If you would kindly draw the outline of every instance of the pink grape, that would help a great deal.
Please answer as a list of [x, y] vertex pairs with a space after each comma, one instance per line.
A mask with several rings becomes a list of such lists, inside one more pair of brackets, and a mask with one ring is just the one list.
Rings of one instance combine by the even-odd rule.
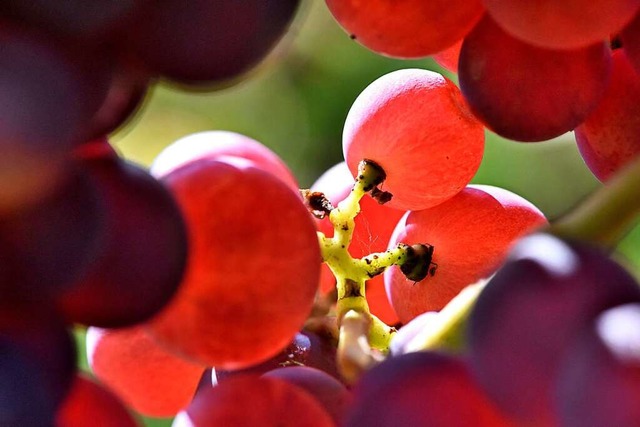
[[429, 209], [409, 212], [400, 220], [388, 247], [394, 247], [400, 242], [408, 244], [426, 243], [434, 246], [433, 262], [438, 265], [435, 274], [417, 283], [406, 278], [399, 268], [394, 267], [385, 271], [385, 284], [392, 304], [403, 324], [424, 312], [440, 310], [466, 286], [490, 275], [498, 268], [517, 238], [546, 223], [543, 213], [527, 200], [507, 190], [490, 186], [479, 185], [468, 187], [448, 201]]
[[261, 143], [247, 136], [234, 132], [233, 131], [207, 131], [192, 134], [179, 139], [164, 149], [154, 160], [150, 169], [151, 173], [157, 177], [163, 177], [181, 166], [205, 157], [212, 158], [219, 156], [234, 156], [253, 161], [255, 165], [279, 178], [290, 186], [294, 191], [298, 191], [299, 186], [292, 172], [277, 154]]
[[362, 159], [373, 160], [387, 173], [382, 189], [391, 193], [393, 197], [387, 206], [403, 210], [418, 210], [437, 205], [450, 198], [463, 189], [475, 174], [482, 159], [484, 147], [484, 128], [469, 111], [459, 89], [449, 80], [435, 72], [418, 69], [405, 69], [392, 72], [381, 77], [368, 86], [358, 97], [352, 106], [346, 119], [343, 132], [343, 149], [344, 157], [353, 175], [357, 173], [358, 164]]
[[458, 75], [461, 89], [473, 112], [492, 130], [503, 137], [526, 142], [547, 140], [572, 130], [582, 122], [601, 100], [609, 81], [610, 69], [610, 52], [606, 42], [602, 42], [570, 50], [554, 50], [532, 46], [514, 38], [499, 27], [489, 16], [485, 16], [465, 39], [460, 52]]

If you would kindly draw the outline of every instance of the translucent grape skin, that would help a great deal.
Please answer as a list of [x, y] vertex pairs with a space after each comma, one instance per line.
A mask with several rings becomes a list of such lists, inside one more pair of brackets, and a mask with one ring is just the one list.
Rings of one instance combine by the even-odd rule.
[[640, 106], [637, 101], [640, 96], [640, 75], [636, 72], [626, 56], [624, 49], [617, 49], [612, 56], [612, 70], [611, 81], [601, 101], [581, 125], [575, 129], [575, 136], [580, 153], [586, 164], [595, 176], [600, 180], [604, 182], [640, 154], [640, 146], [636, 137], [640, 132]]
[[291, 366], [278, 368], [265, 373], [262, 377], [277, 378], [286, 381], [303, 389], [316, 398], [334, 420], [336, 425], [340, 425], [346, 411], [351, 402], [351, 392], [339, 381], [325, 372], [312, 367], [302, 366]]
[[369, 85], [358, 97], [350, 109], [343, 129], [343, 154], [351, 172], [355, 176], [359, 162], [364, 159], [375, 161], [387, 173], [382, 189], [391, 193], [393, 197], [386, 206], [403, 210], [418, 210], [427, 208], [447, 200], [464, 188], [475, 174], [482, 159], [484, 147], [484, 128], [468, 110], [457, 86], [439, 74], [431, 71], [416, 69], [403, 69], [386, 74]]
[[458, 73], [461, 90], [475, 115], [489, 128], [503, 137], [519, 141], [530, 142], [547, 140], [572, 130], [582, 122], [597, 105], [604, 93], [610, 77], [610, 51], [605, 41], [579, 49], [559, 51], [535, 47], [515, 39], [500, 28], [487, 14], [464, 40], [460, 53]]
[[433, 56], [434, 61], [439, 65], [449, 71], [453, 73], [458, 73], [458, 65], [461, 47], [462, 48], [463, 38], [450, 47], [442, 51], [435, 53]]
[[212, 2], [204, 0], [185, 1], [169, 0], [160, 3], [149, 9], [143, 18], [130, 27], [129, 43], [144, 63], [151, 69], [169, 80], [187, 87], [227, 83], [238, 78], [258, 64], [274, 47], [284, 35], [298, 8], [299, 0], [254, 0], [241, 3], [227, 0]]
[[148, 324], [156, 337], [177, 351], [205, 365], [228, 369], [238, 369], [256, 364], [273, 356], [286, 346], [303, 324], [311, 310], [319, 279], [320, 255], [315, 226], [299, 195], [292, 192], [286, 184], [244, 159], [225, 157], [225, 161], [203, 158], [180, 167], [162, 178], [176, 198], [187, 222], [190, 255], [186, 274], [179, 293], [165, 309]]
[[241, 376], [228, 381], [216, 387], [203, 390], [196, 395], [192, 403], [174, 419], [172, 427], [204, 427], [217, 425], [224, 426], [251, 427], [255, 426], [276, 427], [295, 427], [303, 425], [309, 427], [332, 427], [336, 425], [318, 401], [302, 389], [281, 379], [252, 376]]
[[421, 58], [438, 52], [450, 46], [463, 37], [481, 17], [484, 9], [480, 0], [430, 1], [411, 0], [400, 2], [389, 0], [375, 0], [364, 3], [354, 0], [326, 0], [326, 4], [336, 20], [352, 38], [371, 50], [380, 54], [401, 58]]
[[427, 210], [408, 212], [399, 223], [388, 245], [393, 248], [400, 242], [408, 244], [425, 243], [435, 246], [433, 260], [438, 266], [434, 274], [417, 283], [406, 278], [399, 268], [390, 268], [385, 273], [385, 283], [388, 294], [401, 322], [405, 323], [424, 312], [440, 310], [466, 286], [490, 275], [497, 269], [506, 256], [511, 245], [521, 236], [546, 223], [546, 219], [540, 210], [523, 198], [506, 190], [496, 187], [479, 185], [468, 187], [448, 201]]
[[182, 358], [160, 345], [146, 330], [143, 326], [134, 326], [129, 328], [103, 329], [92, 327], [88, 328], [86, 339], [88, 364], [95, 376], [117, 394], [128, 407], [141, 414], [152, 417], [172, 417], [189, 404], [195, 392], [205, 367]]
[[179, 139], [164, 149], [154, 160], [150, 169], [151, 174], [159, 178], [188, 163], [206, 157], [212, 158], [218, 156], [235, 156], [252, 161], [258, 167], [270, 173], [284, 181], [291, 188], [297, 192], [299, 188], [297, 181], [289, 168], [279, 156], [263, 144], [245, 135], [230, 131], [215, 130], [195, 133]]
[[563, 358], [576, 334], [604, 309], [627, 302], [640, 301], [640, 288], [633, 277], [601, 250], [583, 243], [565, 241], [551, 235], [539, 233], [526, 237], [516, 244], [504, 265], [489, 282], [480, 295], [470, 315], [468, 331], [469, 357], [474, 375], [490, 397], [507, 413], [524, 425], [543, 426], [558, 424], [553, 404], [554, 384]]
[[640, 418], [640, 409], [637, 403], [640, 396], [640, 337], [638, 333], [640, 329], [640, 303], [617, 306], [604, 311], [591, 323], [586, 326], [571, 344], [559, 370], [556, 395], [559, 418], [562, 425], [569, 427], [606, 425], [627, 426], [637, 425]]
[[620, 39], [623, 45], [623, 48], [635, 69], [640, 73], [640, 13], [637, 13], [630, 23], [620, 32]]
[[89, 425], [97, 425], [127, 427], [139, 427], [140, 425], [116, 395], [108, 389], [83, 374], [77, 374], [67, 397], [57, 412], [55, 419], [55, 427], [85, 427]]
[[464, 362], [452, 356], [434, 352], [415, 352], [388, 359], [364, 374], [354, 388], [354, 401], [346, 415], [344, 427], [374, 426], [379, 427], [404, 426], [420, 426], [447, 427], [480, 426], [494, 427], [514, 425], [500, 413], [475, 382]]
[[[355, 220], [352, 242], [349, 248], [349, 252], [353, 257], [360, 258], [374, 252], [384, 252], [387, 248], [388, 242], [397, 223], [403, 215], [404, 211], [390, 208], [380, 204], [369, 196], [365, 196], [360, 202], [361, 210]], [[311, 191], [320, 191], [330, 200], [334, 207], [348, 196], [354, 184], [354, 180], [345, 162], [341, 162], [326, 171], [311, 187]], [[366, 296], [370, 311], [386, 323], [392, 325], [398, 323], [398, 317], [390, 303], [386, 294], [383, 277], [379, 275], [366, 282]], [[333, 291], [336, 286], [335, 277], [326, 264], [323, 264], [321, 274], [320, 291], [327, 293]], [[333, 226], [328, 217], [317, 222], [319, 230], [329, 237], [333, 237]]]
[[185, 269], [187, 253], [187, 234], [185, 225], [177, 204], [167, 188], [140, 167], [132, 163], [109, 157], [78, 159], [88, 170], [93, 184], [97, 190], [102, 216], [97, 244], [98, 248], [89, 268], [59, 295], [57, 305], [68, 321], [100, 327], [119, 327], [132, 325], [146, 320], [157, 313], [176, 293]]
[[525, 42], [547, 48], [560, 49], [573, 49], [583, 47], [606, 40], [613, 34], [617, 33], [629, 22], [640, 7], [640, 3], [636, 0], [567, 0], [563, 1], [545, 0], [533, 2], [525, 1], [518, 1], [482, 0], [488, 14], [506, 31]]

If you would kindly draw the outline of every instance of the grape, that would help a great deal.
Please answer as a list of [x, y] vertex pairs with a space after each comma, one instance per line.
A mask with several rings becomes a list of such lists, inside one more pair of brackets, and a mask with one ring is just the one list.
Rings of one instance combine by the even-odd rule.
[[297, 181], [288, 167], [279, 156], [262, 144], [251, 138], [241, 134], [229, 131], [206, 131], [189, 135], [178, 140], [162, 150], [152, 163], [150, 171], [155, 177], [163, 177], [181, 166], [205, 157], [234, 156], [246, 159], [254, 162], [256, 166], [270, 173], [279, 178], [297, 192], [299, 188]]
[[98, 2], [88, 2], [81, 0], [66, 1], [44, 0], [23, 1], [19, 0], [4, 0], [0, 5], [0, 15], [20, 23], [27, 23], [40, 29], [44, 29], [58, 36], [67, 37], [86, 43], [90, 40], [92, 45], [103, 41], [117, 30], [121, 30], [126, 24], [130, 24], [132, 19], [136, 14], [141, 12], [141, 6], [148, 1], [134, 0], [102, 0]]
[[525, 1], [518, 1], [482, 0], [488, 12], [499, 25], [512, 35], [528, 43], [547, 48], [573, 49], [587, 46], [608, 39], [611, 34], [616, 34], [629, 22], [640, 7], [640, 2], [636, 0], [565, 0], [561, 1], [547, 0], [533, 2]]
[[355, 176], [359, 162], [364, 159], [371, 160], [380, 165], [387, 175], [382, 188], [394, 196], [387, 206], [404, 210], [420, 210], [443, 202], [462, 190], [478, 169], [484, 151], [484, 131], [482, 126], [467, 109], [459, 90], [451, 81], [434, 72], [417, 69], [406, 69], [392, 72], [377, 79], [360, 94], [349, 111], [343, 131], [343, 153], [350, 170]]
[[[76, 349], [72, 338], [60, 317], [45, 306], [13, 302], [9, 304], [3, 301], [0, 311], [0, 374], [2, 378], [0, 405], [0, 425], [48, 425], [35, 423], [36, 424], [5, 423], [6, 417], [20, 416], [39, 418], [55, 410], [64, 399], [70, 389], [76, 366]], [[33, 405], [33, 413], [28, 412], [29, 405]]]
[[602, 97], [609, 81], [610, 67], [610, 52], [607, 44], [603, 42], [572, 50], [552, 50], [529, 45], [507, 34], [489, 17], [485, 16], [465, 39], [461, 49], [459, 61], [459, 80], [461, 89], [472, 110], [489, 128], [503, 137], [520, 141], [540, 141], [550, 139], [572, 130], [581, 123], [596, 106]]
[[194, 395], [205, 367], [191, 362], [175, 355], [152, 338], [142, 325], [128, 328], [118, 329], [103, 329], [91, 327], [87, 331], [87, 357], [89, 365], [96, 377], [121, 397], [129, 407], [142, 414], [154, 417], [173, 417], [182, 409], [188, 405]]
[[[389, 208], [380, 204], [370, 197], [365, 196], [360, 202], [361, 211], [356, 218], [352, 241], [348, 252], [357, 259], [373, 252], [381, 252], [386, 251], [389, 239], [397, 223], [403, 215], [404, 211]], [[329, 169], [312, 185], [311, 190], [323, 192], [335, 207], [349, 195], [354, 184], [354, 180], [345, 162], [341, 162]], [[377, 316], [387, 324], [398, 324], [398, 317], [388, 301], [381, 274], [366, 282], [366, 296], [371, 313]], [[335, 277], [324, 263], [321, 276], [320, 289], [326, 293], [335, 289], [336, 283]], [[333, 237], [333, 226], [328, 217], [318, 222], [318, 229], [328, 237]]]
[[640, 289], [633, 277], [601, 250], [582, 243], [562, 240], [547, 234], [536, 234], [524, 238], [516, 244], [504, 265], [490, 281], [480, 295], [470, 315], [468, 338], [471, 365], [479, 382], [500, 407], [526, 425], [556, 425], [552, 399], [553, 385], [561, 362], [573, 337], [582, 328], [601, 311], [612, 306], [640, 299]]
[[0, 92], [2, 96], [0, 104], [0, 153], [0, 180], [3, 184], [0, 190], [0, 212], [14, 212], [34, 203], [52, 193], [66, 178], [67, 157], [84, 124], [96, 110], [106, 95], [108, 70], [98, 69], [97, 65], [92, 67], [41, 35], [28, 33], [15, 27], [4, 25], [0, 28]]
[[295, 336], [288, 346], [275, 356], [259, 364], [244, 369], [234, 370], [214, 369], [210, 377], [211, 379], [210, 383], [216, 384], [225, 380], [230, 377], [247, 374], [253, 374], [260, 375], [272, 370], [282, 367], [295, 366], [307, 366], [319, 369], [334, 377], [339, 377], [336, 366], [336, 348], [332, 343], [314, 333], [303, 330], [295, 335]]
[[635, 71], [626, 56], [624, 50], [618, 49], [613, 54], [611, 81], [603, 98], [596, 108], [581, 125], [575, 129], [575, 137], [582, 156], [590, 170], [602, 181], [606, 181], [616, 172], [640, 154], [640, 146], [636, 137], [640, 132], [640, 107], [636, 101], [640, 96], [640, 76]]
[[390, 344], [389, 349], [392, 355], [397, 356], [407, 353], [411, 351], [409, 348], [415, 338], [424, 330], [431, 328], [437, 322], [438, 316], [438, 312], [432, 311], [428, 311], [417, 316], [407, 323], [402, 326], [392, 338]]
[[459, 359], [447, 355], [434, 352], [418, 352], [388, 359], [364, 374], [354, 388], [354, 401], [346, 416], [345, 427], [366, 426], [428, 426], [437, 427], [488, 426], [495, 427], [513, 425], [503, 417], [475, 383], [466, 365]]
[[637, 71], [640, 72], [640, 13], [637, 13], [631, 22], [624, 28], [620, 34], [620, 38], [627, 56]]
[[461, 39], [452, 46], [433, 55], [433, 59], [442, 67], [451, 72], [456, 73], [458, 72], [458, 60], [460, 55], [460, 51], [462, 46], [463, 40]]
[[59, 297], [57, 303], [67, 320], [93, 326], [110, 327], [127, 326], [148, 319], [159, 311], [174, 295], [180, 283], [185, 268], [187, 247], [185, 227], [179, 209], [169, 191], [160, 183], [139, 167], [117, 159], [97, 157], [79, 160], [89, 171], [91, 180], [97, 191], [102, 215], [97, 245], [98, 249], [90, 267]]
[[385, 55], [402, 58], [416, 58], [425, 57], [449, 47], [466, 34], [480, 18], [484, 9], [480, 0], [431, 1], [409, 0], [400, 2], [392, 0], [376, 0], [363, 3], [356, 0], [325, 0], [334, 17], [350, 36], [372, 51]]
[[243, 159], [227, 157], [222, 161], [205, 157], [191, 162], [164, 176], [163, 181], [175, 195], [186, 219], [190, 244], [190, 254], [186, 274], [177, 297], [149, 324], [154, 335], [177, 351], [206, 365], [226, 369], [238, 369], [261, 362], [273, 356], [286, 346], [303, 324], [311, 309], [319, 278], [320, 255], [315, 226], [300, 197], [280, 180]]
[[200, 85], [224, 82], [237, 78], [252, 68], [268, 54], [284, 34], [296, 12], [300, 0], [256, 0], [240, 2], [227, 0], [210, 1], [204, 0], [194, 0], [187, 2], [176, 0], [165, 0], [149, 9], [143, 19], [130, 28], [131, 32], [129, 39], [138, 55], [151, 69], [174, 82], [187, 85]]
[[61, 188], [32, 207], [24, 209], [17, 214], [5, 215], [0, 221], [0, 245], [12, 254], [0, 258], [0, 269], [7, 271], [12, 268], [15, 277], [0, 284], [4, 300], [15, 298], [37, 300], [48, 304], [83, 274], [98, 253], [98, 241], [101, 231], [103, 216], [97, 190], [89, 178], [87, 170], [76, 164], [73, 172], [69, 171], [70, 177]]
[[223, 426], [252, 427], [256, 426], [273, 427], [295, 427], [303, 425], [309, 427], [330, 427], [335, 426], [331, 418], [318, 401], [302, 389], [281, 379], [249, 376], [242, 376], [230, 379], [216, 387], [202, 390], [188, 407], [175, 418], [172, 427], [192, 427]]
[[85, 427], [89, 425], [117, 426], [122, 427], [135, 427], [139, 425], [116, 395], [83, 374], [78, 374], [75, 378], [71, 390], [57, 413], [55, 427]]
[[559, 417], [563, 426], [596, 426], [605, 425], [628, 426], [637, 425], [640, 418], [640, 412], [637, 402], [640, 395], [640, 378], [639, 374], [640, 360], [640, 303], [619, 306], [606, 310], [597, 317], [593, 323], [585, 327], [575, 341], [573, 341], [559, 370], [557, 395]]
[[336, 423], [339, 425], [351, 400], [351, 394], [343, 384], [335, 378], [324, 372], [315, 368], [303, 366], [291, 366], [274, 369], [264, 374], [263, 377], [274, 378], [281, 379], [301, 388], [308, 392], [319, 401]]
[[434, 274], [417, 283], [406, 278], [399, 268], [390, 268], [384, 273], [387, 292], [400, 319], [404, 324], [423, 312], [440, 310], [466, 286], [492, 274], [504, 259], [510, 247], [517, 238], [546, 223], [544, 215], [532, 204], [518, 195], [497, 187], [480, 185], [468, 187], [448, 201], [429, 209], [409, 212], [400, 220], [388, 247], [394, 247], [400, 242], [408, 244], [427, 243], [434, 247], [433, 261], [438, 265]]

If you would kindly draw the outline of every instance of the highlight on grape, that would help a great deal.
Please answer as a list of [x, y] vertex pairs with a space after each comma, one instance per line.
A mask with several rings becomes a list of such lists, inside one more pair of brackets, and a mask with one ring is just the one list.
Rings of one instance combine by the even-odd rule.
[[[338, 0], [314, 3], [308, 0], [110, 0], [102, 1], [4, 0], [0, 5], [0, 427], [29, 427], [388, 426], [451, 426], [623, 427], [640, 425], [640, 288], [633, 262], [623, 260], [619, 249], [640, 218], [640, 0], [568, 0], [561, 2]], [[180, 135], [145, 166], [120, 153], [113, 138], [149, 108], [148, 100], [162, 86], [176, 94], [233, 93], [278, 62], [291, 61], [311, 75], [322, 67], [309, 58], [286, 56], [312, 7], [322, 8], [346, 43], [358, 46], [372, 58], [414, 60], [372, 77], [341, 117], [341, 158], [303, 189], [293, 167], [255, 135], [214, 127]], [[567, 134], [597, 186], [563, 215], [550, 215], [511, 186], [478, 180], [487, 150], [487, 136], [496, 134], [527, 151]], [[269, 109], [277, 110], [277, 95], [269, 93]], [[342, 61], [338, 53], [328, 50], [329, 61]], [[423, 67], [425, 57], [441, 67]]]

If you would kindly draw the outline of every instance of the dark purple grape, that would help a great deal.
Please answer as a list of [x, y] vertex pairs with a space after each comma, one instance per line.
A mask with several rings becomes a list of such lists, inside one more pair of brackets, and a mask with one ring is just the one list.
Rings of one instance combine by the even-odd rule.
[[[40, 418], [51, 410], [57, 408], [69, 391], [76, 368], [76, 350], [74, 342], [64, 323], [58, 315], [43, 307], [12, 303], [8, 305], [3, 303], [0, 309], [0, 392], [0, 425], [12, 426], [49, 425], [47, 424], [30, 424], [28, 418], [24, 420], [24, 424], [12, 424], [3, 422], [7, 416], [23, 416]], [[33, 413], [28, 410], [31, 406]]]
[[99, 61], [84, 59], [39, 34], [30, 33], [12, 26], [0, 25], [0, 138], [0, 179], [3, 183], [0, 193], [0, 211], [15, 211], [48, 195], [65, 177], [66, 160], [70, 149], [77, 140], [83, 126], [103, 101], [107, 93], [110, 70]]
[[302, 331], [297, 333], [289, 345], [274, 357], [262, 363], [245, 369], [233, 370], [214, 369], [212, 375], [213, 383], [224, 381], [228, 378], [240, 374], [251, 374], [260, 375], [275, 369], [283, 367], [300, 366], [307, 366], [316, 368], [323, 371], [336, 378], [340, 378], [336, 366], [336, 346], [329, 340], [312, 332], [306, 331]]
[[460, 359], [448, 355], [432, 352], [416, 352], [389, 359], [365, 373], [355, 386], [353, 403], [347, 414], [344, 427], [374, 426], [378, 427], [407, 426], [454, 427], [473, 426], [499, 427], [511, 425], [498, 411], [493, 404], [476, 384], [467, 367]]
[[146, 0], [105, 0], [95, 1], [73, 0], [32, 0], [28, 1], [16, 0], [3, 0], [0, 4], [0, 16], [18, 23], [29, 25], [51, 33], [56, 36], [68, 37], [83, 43], [91, 41], [95, 44], [111, 36], [126, 25], [131, 23], [132, 19], [143, 11], [142, 7], [150, 2]]
[[82, 164], [89, 170], [90, 177], [97, 189], [102, 208], [103, 221], [97, 254], [90, 268], [74, 284], [67, 288], [59, 300], [59, 306], [67, 320], [93, 326], [110, 327], [128, 326], [148, 319], [159, 311], [174, 295], [181, 281], [186, 261], [186, 230], [179, 210], [168, 190], [158, 181], [138, 166], [116, 159], [99, 157], [81, 160]]
[[606, 310], [584, 329], [576, 340], [572, 343], [560, 368], [558, 377], [557, 404], [561, 425], [566, 427], [625, 426], [640, 426], [640, 337], [640, 303], [622, 305]]
[[556, 425], [552, 404], [552, 387], [559, 365], [573, 336], [601, 311], [609, 307], [630, 301], [640, 301], [640, 288], [632, 276], [600, 249], [582, 243], [565, 241], [547, 234], [537, 234], [522, 239], [514, 248], [506, 262], [482, 291], [470, 315], [468, 340], [473, 371], [480, 384], [502, 409], [523, 423], [534, 425]]
[[181, 84], [210, 84], [237, 78], [252, 68], [266, 56], [285, 33], [298, 7], [300, 0], [254, 0], [241, 2], [229, 0], [208, 1], [202, 0], [183, 1], [179, 0], [161, 0], [132, 28], [133, 33], [130, 38], [135, 50], [143, 61], [153, 70], [168, 79]]
[[102, 208], [94, 183], [88, 178], [88, 172], [81, 167], [77, 167], [68, 181], [57, 191], [34, 206], [20, 212], [0, 218], [0, 244], [9, 256], [5, 257], [0, 255], [0, 270], [11, 271], [13, 276], [10, 280], [4, 281], [0, 280], [0, 291], [3, 299], [12, 298], [48, 301], [82, 274], [97, 255], [98, 247], [98, 239], [104, 219]]
[[304, 366], [289, 366], [275, 369], [267, 372], [262, 376], [282, 379], [307, 391], [318, 400], [339, 426], [348, 407], [351, 402], [351, 394], [344, 384], [325, 372], [315, 368]]

